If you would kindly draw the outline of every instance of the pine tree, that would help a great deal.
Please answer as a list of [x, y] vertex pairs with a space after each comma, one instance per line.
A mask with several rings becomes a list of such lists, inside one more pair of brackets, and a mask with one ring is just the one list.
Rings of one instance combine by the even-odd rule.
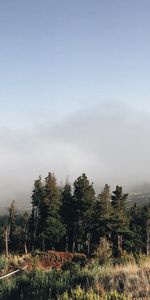
[[15, 233], [16, 229], [16, 205], [15, 200], [13, 200], [9, 209], [9, 237], [10, 243], [10, 247], [13, 251], [15, 249], [16, 235], [15, 237], [16, 231]]
[[33, 252], [35, 248], [37, 244], [38, 246], [39, 240], [38, 235], [39, 217], [39, 207], [41, 202], [42, 202], [44, 195], [44, 186], [41, 179], [41, 176], [39, 176], [39, 177], [34, 183], [34, 187], [31, 198], [32, 200], [32, 211], [31, 216], [29, 222], [29, 234], [31, 242]]
[[113, 216], [114, 228], [116, 225], [116, 229], [119, 230], [123, 230], [123, 229], [126, 224], [126, 202], [128, 195], [129, 194], [123, 194], [121, 186], [116, 186], [116, 190], [114, 192], [113, 190], [112, 199]]
[[70, 251], [72, 250], [72, 246], [73, 240], [72, 241], [73, 235], [73, 228], [74, 210], [74, 203], [72, 194], [71, 190], [71, 186], [68, 182], [63, 188], [61, 192], [61, 203], [62, 201], [61, 213], [63, 224], [65, 225], [66, 229], [65, 242], [64, 240], [65, 247], [64, 245], [65, 250], [69, 250]]
[[91, 216], [91, 220], [92, 236], [92, 240], [93, 248], [94, 248], [98, 245], [100, 237], [107, 237], [108, 239], [110, 232], [109, 225], [111, 221], [112, 210], [111, 201], [111, 197], [110, 186], [107, 184], [105, 184], [103, 191], [99, 194], [95, 202], [93, 212]]
[[125, 234], [128, 229], [128, 223], [126, 211], [126, 202], [128, 195], [129, 194], [123, 194], [122, 189], [122, 187], [117, 185], [115, 191], [113, 191], [112, 198], [112, 206], [113, 210], [112, 217], [112, 239], [113, 245], [114, 255], [120, 255], [122, 251], [123, 247], [123, 234], [125, 237]]
[[42, 246], [43, 250], [46, 248], [52, 247], [56, 247], [58, 243], [59, 243], [65, 232], [65, 228], [62, 223], [62, 221], [60, 215], [60, 204], [61, 206], [60, 197], [60, 193], [59, 188], [57, 185], [56, 179], [54, 175], [55, 174], [49, 173], [47, 177], [45, 179], [44, 192], [44, 196], [42, 199], [39, 204], [39, 222], [38, 229], [39, 235], [42, 240]]
[[111, 213], [112, 213], [111, 198], [110, 186], [107, 184], [105, 184], [103, 191], [98, 195], [98, 199], [100, 210], [101, 215], [101, 219], [107, 220], [110, 219]]
[[89, 244], [90, 235], [90, 231], [89, 233], [90, 228], [89, 223], [91, 213], [93, 208], [95, 197], [95, 192], [93, 186], [93, 182], [91, 185], [85, 173], [84, 173], [79, 177], [78, 177], [74, 183], [74, 221], [74, 243], [73, 250], [81, 251], [85, 247], [85, 243]]
[[136, 253], [140, 253], [141, 252], [149, 254], [149, 250], [150, 246], [149, 240], [150, 230], [149, 226], [150, 222], [150, 205], [145, 205], [141, 207], [138, 207], [135, 203], [134, 206], [131, 207], [129, 211], [129, 221], [130, 219], [129, 226], [129, 234], [127, 237], [127, 246], [130, 252], [131, 251]]

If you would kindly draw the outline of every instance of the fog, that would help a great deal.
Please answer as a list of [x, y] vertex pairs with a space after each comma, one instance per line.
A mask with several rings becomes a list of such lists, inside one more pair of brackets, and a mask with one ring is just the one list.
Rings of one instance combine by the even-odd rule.
[[133, 186], [149, 183], [150, 173], [149, 159], [150, 147], [149, 131], [150, 125], [149, 111], [146, 109], [141, 110], [138, 106], [133, 106], [115, 101], [102, 101], [94, 104], [85, 104], [81, 107], [55, 120], [55, 116], [53, 114], [53, 123], [51, 112], [39, 120], [35, 119], [30, 126], [24, 126], [24, 128], [11, 128], [6, 126], [0, 127], [0, 180], [1, 184], [0, 195], [1, 204], [5, 204], [9, 203], [14, 199], [19, 203], [25, 204], [30, 202], [31, 193], [35, 179], [41, 174], [44, 179], [49, 171], [54, 172], [58, 180], [58, 184], [65, 184], [66, 178], [72, 183], [82, 172], [86, 172], [89, 180], [93, 182], [98, 193], [106, 182], [113, 187], [117, 184], [123, 185], [125, 190], [129, 190]]

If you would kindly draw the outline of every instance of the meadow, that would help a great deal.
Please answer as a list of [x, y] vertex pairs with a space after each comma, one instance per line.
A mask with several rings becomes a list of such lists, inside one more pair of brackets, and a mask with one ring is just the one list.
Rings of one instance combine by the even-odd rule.
[[[139, 299], [150, 299], [150, 259], [142, 255], [134, 258], [132, 255], [128, 255], [125, 253], [120, 260], [110, 259], [101, 264], [99, 262], [98, 258], [95, 258], [88, 260], [79, 255], [74, 260], [73, 258], [63, 263], [61, 269], [45, 268], [39, 267], [40, 254], [33, 256], [30, 255], [30, 267], [16, 275], [0, 280], [0, 299], [14, 300], [57, 300], [116, 300]], [[21, 262], [21, 257], [17, 256], [12, 256], [8, 259], [1, 255], [0, 262], [1, 274], [7, 273], [10, 267], [10, 264], [14, 263], [13, 268], [16, 269]], [[29, 254], [27, 260], [29, 263]]]

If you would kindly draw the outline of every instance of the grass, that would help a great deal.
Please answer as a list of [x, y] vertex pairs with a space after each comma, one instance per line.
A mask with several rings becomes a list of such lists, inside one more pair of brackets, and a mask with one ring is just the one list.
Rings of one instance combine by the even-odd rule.
[[[46, 271], [34, 268], [30, 271], [23, 273], [17, 277], [0, 281], [0, 299], [7, 300], [15, 299], [16, 300], [37, 300], [60, 299], [65, 300], [69, 299], [86, 300], [98, 300], [96, 299], [112, 300], [133, 299], [133, 297], [138, 300], [138, 297], [146, 297], [150, 300], [150, 258], [146, 258], [145, 256], [140, 256], [138, 260], [128, 259], [126, 263], [117, 265], [115, 261], [111, 260], [106, 264], [100, 265], [97, 263], [88, 264], [84, 267], [74, 263], [70, 265], [70, 269], [64, 270], [54, 270]], [[0, 266], [5, 266], [4, 257], [0, 257]], [[14, 265], [21, 261], [19, 257], [14, 257]], [[11, 264], [13, 260], [12, 255], [10, 258]], [[80, 298], [76, 295], [80, 294]]]

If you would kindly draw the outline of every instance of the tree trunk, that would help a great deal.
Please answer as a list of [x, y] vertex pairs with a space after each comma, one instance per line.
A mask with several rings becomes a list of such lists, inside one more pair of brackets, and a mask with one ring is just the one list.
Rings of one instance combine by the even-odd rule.
[[68, 252], [68, 247], [69, 249], [68, 244], [68, 236], [66, 236], [65, 243], [65, 252]]
[[43, 237], [42, 242], [42, 250], [45, 251], [45, 239]]
[[87, 252], [88, 256], [90, 253], [90, 232], [88, 235], [88, 239]]
[[28, 252], [27, 248], [27, 244], [25, 240], [24, 245], [24, 251], [26, 255]]
[[118, 234], [117, 236], [118, 242], [118, 256], [120, 256], [122, 252], [122, 235]]
[[75, 250], [75, 241], [73, 241], [72, 251], [74, 254]]
[[8, 227], [7, 225], [5, 232], [5, 254], [7, 258], [8, 256]]

